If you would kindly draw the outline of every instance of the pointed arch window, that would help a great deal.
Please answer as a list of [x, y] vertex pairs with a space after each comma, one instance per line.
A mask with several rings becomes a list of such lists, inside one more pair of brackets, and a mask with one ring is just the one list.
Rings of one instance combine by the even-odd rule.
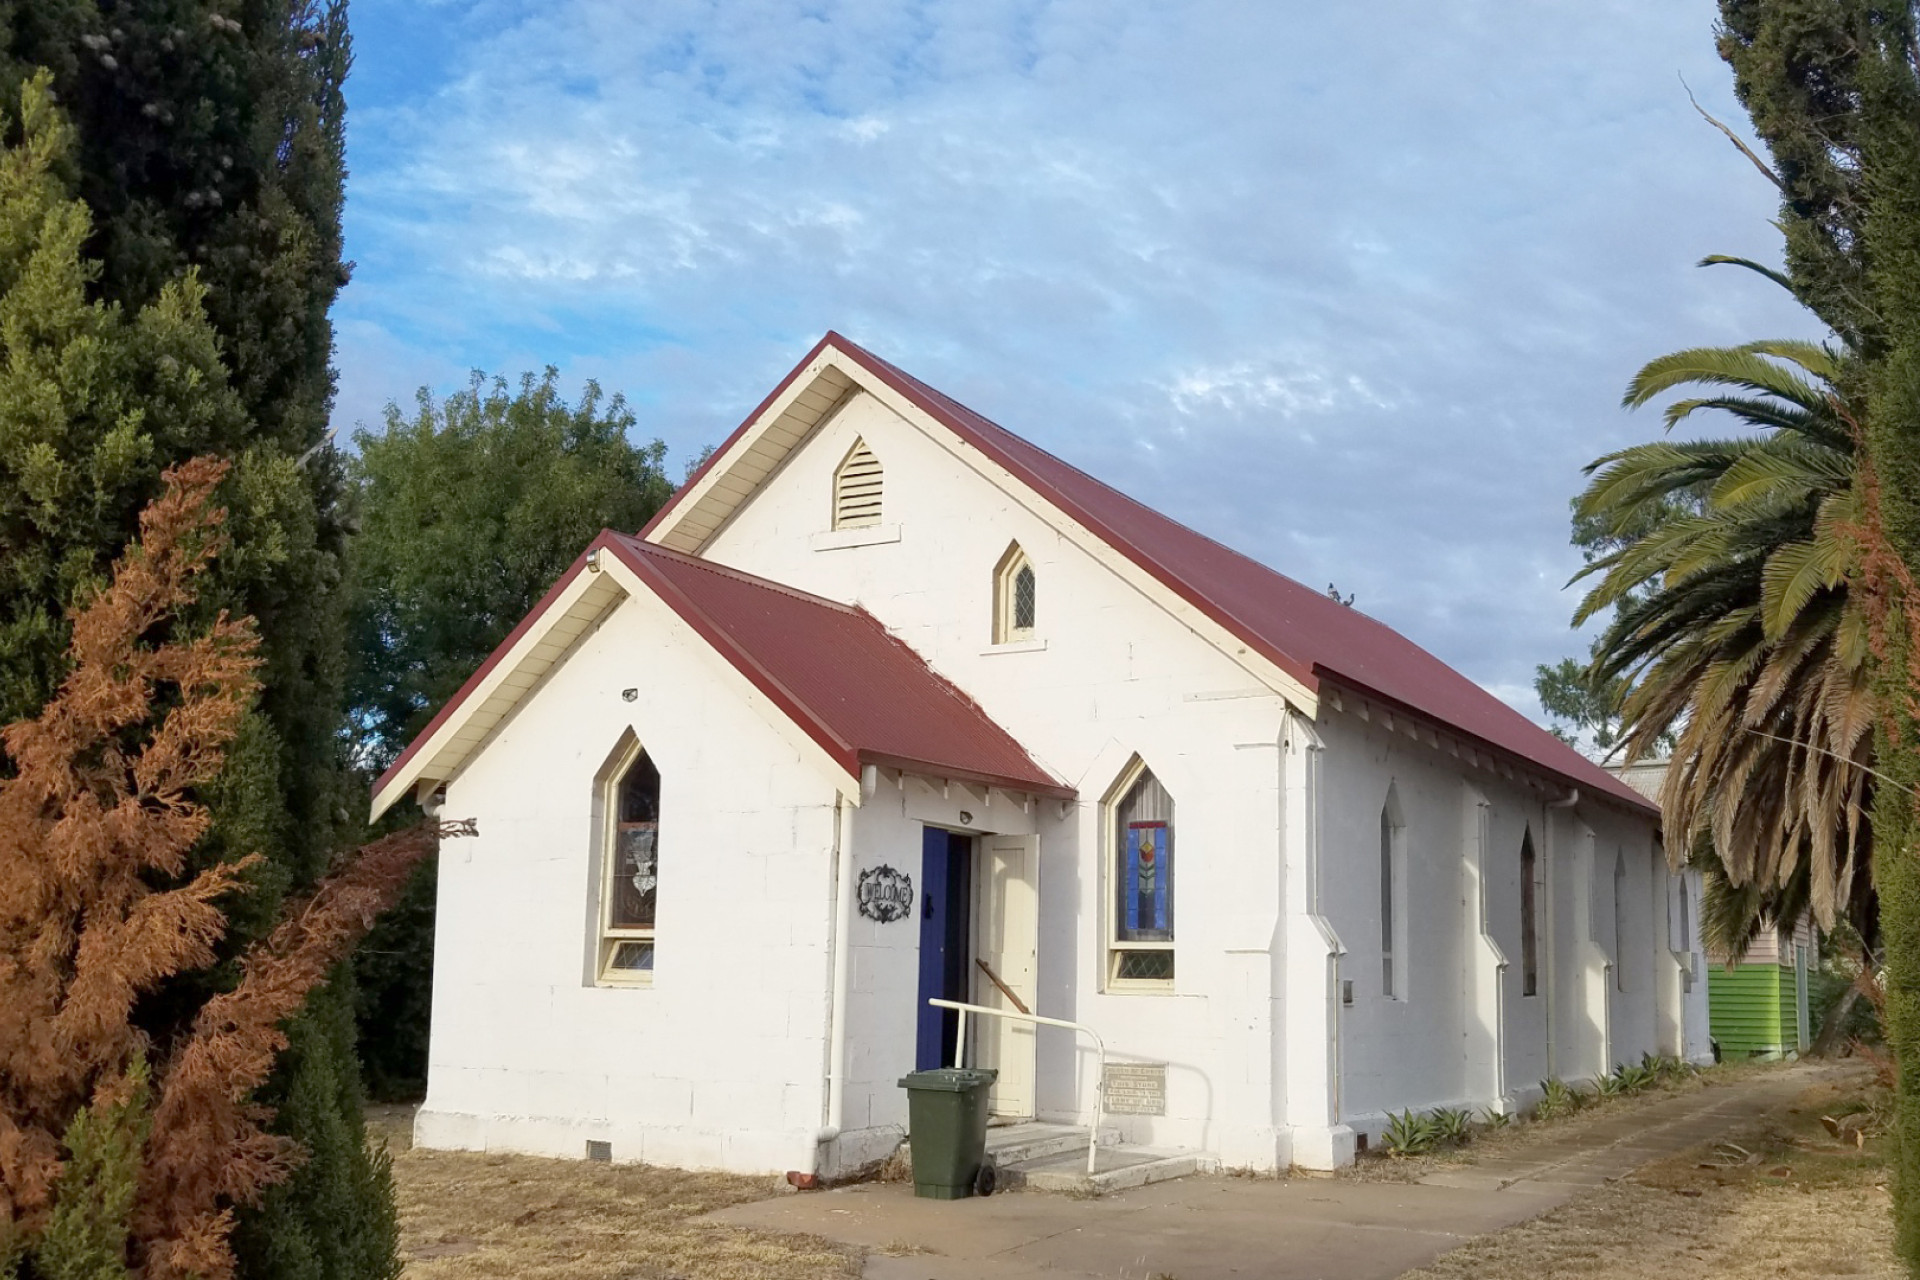
[[1009, 547], [996, 568], [993, 641], [997, 644], [1017, 643], [1034, 639], [1037, 615], [1037, 574], [1025, 551], [1016, 543]]
[[1122, 989], [1172, 989], [1175, 972], [1174, 933], [1174, 801], [1152, 772], [1136, 759], [1114, 790], [1117, 797], [1109, 806], [1111, 869], [1108, 978], [1110, 986]]
[[1405, 844], [1405, 829], [1395, 791], [1391, 787], [1380, 814], [1380, 861], [1379, 865], [1380, 927], [1382, 964], [1382, 994], [1391, 999], [1405, 999], [1408, 973], [1406, 953], [1407, 947]]
[[1692, 992], [1695, 980], [1692, 935], [1692, 920], [1693, 900], [1691, 889], [1690, 873], [1683, 871], [1678, 875], [1677, 930], [1672, 940], [1681, 965], [1682, 985], [1683, 992]]
[[857, 439], [834, 473], [833, 513], [832, 528], [836, 530], [872, 527], [881, 523], [884, 474], [881, 463], [863, 439]]
[[1530, 827], [1524, 833], [1520, 853], [1521, 937], [1523, 996], [1530, 997], [1538, 994], [1537, 859]]
[[650, 982], [654, 968], [660, 819], [660, 774], [647, 752], [636, 743], [614, 775], [606, 801], [608, 823], [601, 909], [600, 980], [609, 983], [644, 984]]
[[1614, 968], [1614, 983], [1616, 991], [1625, 993], [1625, 951], [1629, 929], [1627, 895], [1627, 875], [1623, 848], [1617, 848], [1612, 880], [1613, 892], [1613, 936], [1612, 956]]

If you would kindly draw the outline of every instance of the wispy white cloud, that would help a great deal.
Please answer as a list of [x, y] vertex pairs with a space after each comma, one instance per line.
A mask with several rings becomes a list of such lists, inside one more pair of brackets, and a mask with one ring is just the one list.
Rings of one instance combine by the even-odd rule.
[[1681, 345], [1805, 329], [1791, 309], [1754, 280], [1690, 269], [1708, 251], [1774, 255], [1769, 192], [1687, 105], [1676, 69], [1724, 116], [1739, 117], [1711, 48], [1712, 3], [1264, 5], [1196, 0], [1118, 6], [1098, 0], [549, 0], [538, 5], [497, 0], [360, 0], [351, 116], [349, 246], [360, 267], [340, 306], [343, 416], [466, 369], [557, 365], [625, 390], [680, 454], [718, 438], [825, 327], [840, 328], [1055, 451], [1309, 583], [1331, 580], [1490, 687], [1524, 691], [1533, 664], [1570, 652], [1566, 504], [1586, 460], [1657, 428], [1615, 408], [1623, 382], [1644, 358]]

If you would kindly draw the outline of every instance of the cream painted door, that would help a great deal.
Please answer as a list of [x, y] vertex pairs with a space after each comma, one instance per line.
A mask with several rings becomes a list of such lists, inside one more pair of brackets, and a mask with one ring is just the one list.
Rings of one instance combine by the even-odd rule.
[[[1039, 866], [1037, 836], [982, 835], [977, 846], [976, 954], [1030, 1012], [1036, 1012]], [[990, 1096], [990, 1111], [996, 1116], [1030, 1118], [1034, 1112], [1036, 1057], [1035, 1026], [1015, 1020], [977, 1016], [977, 1064], [1000, 1072]], [[1016, 1010], [1004, 991], [976, 963], [973, 978], [975, 1002], [990, 1008]]]

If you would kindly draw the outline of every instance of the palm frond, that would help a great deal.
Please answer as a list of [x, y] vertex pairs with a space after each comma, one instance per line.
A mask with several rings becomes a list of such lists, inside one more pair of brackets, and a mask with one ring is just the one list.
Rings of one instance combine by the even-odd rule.
[[1702, 258], [1696, 265], [1702, 267], [1717, 265], [1733, 265], [1749, 270], [1770, 280], [1797, 297], [1797, 291], [1789, 277], [1779, 271], [1747, 258], [1733, 255], [1710, 254]]
[[1786, 365], [1750, 347], [1691, 348], [1659, 357], [1642, 367], [1630, 383], [1621, 403], [1628, 408], [1641, 407], [1657, 396], [1676, 387], [1698, 383], [1769, 393], [1812, 413], [1829, 404], [1829, 389], [1791, 371]]
[[[1696, 389], [1665, 407], [1668, 430], [1711, 409], [1756, 432], [1728, 439], [1658, 440], [1611, 452], [1587, 467], [1588, 485], [1575, 503], [1577, 518], [1609, 539], [1574, 580], [1587, 584], [1576, 622], [1612, 612], [1589, 667], [1590, 679], [1626, 683], [1619, 702], [1621, 743], [1630, 759], [1672, 742], [1672, 757], [1660, 799], [1670, 844], [1710, 853], [1726, 906], [1725, 950], [1737, 951], [1742, 930], [1769, 913], [1812, 906], [1822, 920], [1858, 898], [1855, 870], [1864, 866], [1875, 712], [1867, 626], [1847, 587], [1857, 553], [1846, 530], [1858, 524], [1854, 438], [1838, 392], [1850, 353], [1804, 340], [1773, 340], [1676, 352], [1647, 363], [1629, 385], [1623, 403], [1634, 408], [1675, 389]], [[1721, 258], [1770, 275], [1757, 263]]]

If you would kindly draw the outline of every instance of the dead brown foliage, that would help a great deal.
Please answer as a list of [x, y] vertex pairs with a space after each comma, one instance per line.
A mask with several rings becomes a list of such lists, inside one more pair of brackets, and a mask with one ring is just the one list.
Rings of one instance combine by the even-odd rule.
[[212, 964], [226, 925], [220, 899], [245, 889], [253, 857], [193, 872], [189, 860], [210, 819], [195, 792], [214, 779], [256, 693], [257, 639], [252, 621], [220, 615], [202, 635], [177, 635], [174, 624], [224, 540], [213, 497], [227, 464], [202, 457], [168, 471], [165, 492], [141, 514], [141, 537], [116, 564], [111, 584], [74, 616], [70, 674], [38, 717], [0, 730], [15, 776], [0, 782], [0, 1244], [30, 1242], [48, 1219], [64, 1168], [61, 1140], [77, 1113], [120, 1097], [137, 1055], [150, 1061], [156, 1086], [152, 1127], [141, 1160], [127, 1262], [149, 1280], [230, 1277], [232, 1212], [288, 1173], [300, 1156], [291, 1143], [262, 1129], [271, 1114], [248, 1100], [287, 1043], [279, 1027], [399, 890], [413, 864], [459, 826], [419, 828], [370, 845], [288, 909], [277, 928], [243, 955], [239, 985], [209, 1000], [179, 1042], [154, 1046], [130, 1020], [137, 1000], [178, 974]]

